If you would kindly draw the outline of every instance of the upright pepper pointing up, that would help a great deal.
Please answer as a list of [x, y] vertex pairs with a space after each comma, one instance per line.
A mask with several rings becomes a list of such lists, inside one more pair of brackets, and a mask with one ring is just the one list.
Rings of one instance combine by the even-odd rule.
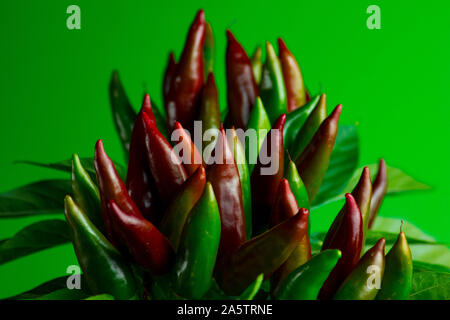
[[356, 201], [360, 209], [363, 221], [363, 243], [362, 248], [364, 248], [368, 227], [369, 213], [372, 194], [372, 186], [369, 169], [367, 166], [363, 170], [361, 177], [358, 183], [353, 190], [352, 194]]
[[[174, 148], [175, 152], [180, 150], [184, 151], [180, 157], [188, 175], [193, 174], [198, 168], [198, 167], [203, 165], [202, 157], [200, 153], [189, 135], [178, 121], [176, 121], [174, 127], [174, 131], [171, 136], [174, 137], [174, 133], [176, 132], [178, 136], [178, 141], [174, 141], [172, 142], [177, 143]], [[174, 139], [177, 139], [176, 135]]]
[[260, 46], [258, 46], [255, 50], [251, 58], [252, 67], [256, 83], [259, 84], [261, 79], [262, 69], [262, 60], [261, 62], [262, 51]]
[[167, 101], [168, 95], [170, 90], [172, 79], [177, 67], [177, 65], [173, 51], [172, 53], [171, 51], [169, 55], [168, 62], [164, 75], [163, 82], [163, 95], [164, 101]]
[[230, 124], [236, 126], [234, 127], [244, 129], [246, 128], [250, 113], [253, 106], [258, 95], [258, 88], [254, 76], [250, 59], [244, 49], [234, 36], [230, 30], [227, 30], [227, 38], [228, 40], [226, 54], [226, 66], [227, 88], [227, 97], [229, 113], [228, 116]]
[[306, 148], [295, 161], [299, 173], [308, 191], [309, 198], [312, 203], [317, 194], [321, 185], [323, 179], [327, 170], [332, 151], [334, 146], [338, 130], [338, 121], [342, 110], [342, 106], [338, 105], [326, 120], [325, 119]]
[[285, 43], [280, 37], [278, 40], [279, 53], [279, 57], [281, 64], [287, 95], [287, 112], [290, 112], [304, 105], [308, 102], [308, 95], [304, 83], [300, 68], [293, 54], [290, 52]]
[[194, 21], [190, 27], [184, 48], [171, 80], [170, 88], [165, 101], [165, 108], [167, 113], [169, 129], [173, 128], [175, 121], [179, 121], [184, 127], [189, 129], [192, 127], [201, 90], [204, 81], [203, 58], [203, 48], [205, 29], [205, 18], [203, 10], [199, 10]]
[[371, 201], [369, 218], [368, 225], [369, 230], [372, 227], [377, 215], [379, 209], [382, 203], [384, 197], [387, 191], [388, 182], [387, 177], [387, 168], [384, 159], [380, 159], [379, 163], [378, 172], [375, 180], [373, 183], [373, 192]]
[[213, 72], [214, 56], [214, 39], [213, 35], [212, 28], [209, 22], [205, 22], [205, 36], [203, 52], [204, 60], [204, 76], [205, 80], [207, 78], [209, 74]]
[[[209, 73], [208, 77], [202, 92], [202, 96], [200, 108], [198, 118], [202, 123], [202, 134], [204, 134], [207, 130], [211, 129], [215, 130], [219, 130], [221, 126], [221, 118], [219, 106], [218, 101], [218, 94], [217, 87], [213, 73]], [[203, 148], [207, 145], [202, 138], [203, 144], [204, 142]]]

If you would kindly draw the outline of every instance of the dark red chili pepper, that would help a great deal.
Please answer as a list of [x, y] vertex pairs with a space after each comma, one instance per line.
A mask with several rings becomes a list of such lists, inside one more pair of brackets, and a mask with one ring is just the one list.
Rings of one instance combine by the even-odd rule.
[[127, 174], [126, 181], [126, 187], [130, 196], [138, 207], [143, 216], [154, 223], [158, 223], [161, 218], [161, 212], [156, 187], [148, 163], [145, 146], [145, 132], [143, 124], [143, 113], [146, 113], [150, 119], [154, 121], [154, 117], [152, 109], [149, 95], [145, 95], [142, 106], [134, 125], [130, 143], [130, 148]]
[[[202, 98], [198, 117], [198, 120], [202, 121], [202, 135], [208, 130], [213, 129], [219, 130], [221, 125], [221, 118], [218, 101], [218, 92], [215, 80], [213, 73], [209, 73], [208, 77], [202, 92]], [[204, 146], [208, 145], [204, 141]]]
[[246, 128], [250, 113], [253, 106], [258, 95], [258, 87], [255, 80], [251, 61], [241, 44], [236, 39], [230, 30], [227, 30], [227, 37], [228, 41], [226, 53], [226, 66], [227, 88], [227, 99], [229, 112], [228, 116], [230, 124], [236, 126], [234, 127], [244, 129]]
[[[190, 135], [186, 132], [180, 123], [176, 120], [174, 127], [174, 131], [172, 134], [173, 139], [176, 139], [172, 142], [175, 143], [174, 152], [178, 153], [182, 160], [185, 169], [188, 175], [192, 174], [197, 170], [199, 166], [203, 165], [202, 157], [194, 143], [191, 139]], [[182, 155], [178, 152], [182, 149]]]
[[346, 203], [334, 220], [330, 229], [325, 238], [322, 246], [322, 250], [331, 249], [338, 249], [342, 252], [342, 256], [325, 282], [319, 294], [319, 299], [330, 299], [334, 294], [345, 279], [350, 273], [359, 260], [362, 248], [363, 234], [363, 223], [361, 214], [358, 205], [352, 195], [348, 193], [346, 195]]
[[286, 115], [282, 114], [276, 121], [267, 135], [260, 150], [256, 164], [251, 175], [251, 183], [252, 199], [254, 234], [258, 234], [268, 226], [269, 218], [275, 199], [280, 181], [283, 177], [284, 171], [283, 127], [286, 120]]
[[235, 251], [246, 239], [245, 219], [239, 173], [234, 160], [233, 154], [228, 144], [224, 128], [221, 128], [218, 135], [215, 148], [214, 163], [209, 166], [207, 170], [207, 178], [212, 184], [217, 201], [221, 218], [221, 237], [218, 256], [219, 259], [227, 256]]
[[372, 194], [372, 185], [370, 176], [370, 172], [368, 167], [364, 167], [362, 174], [358, 183], [353, 190], [352, 194], [360, 209], [362, 217], [363, 223], [363, 243], [362, 248], [364, 248], [366, 235], [368, 227], [368, 220], [371, 200]]
[[199, 10], [193, 23], [190, 28], [183, 51], [172, 77], [170, 86], [165, 103], [165, 108], [167, 113], [169, 129], [173, 129], [175, 121], [179, 121], [185, 128], [191, 129], [196, 112], [196, 109], [204, 81], [203, 58], [203, 48], [205, 28], [205, 19], [203, 10]]
[[177, 64], [173, 52], [170, 52], [168, 60], [168, 63], [164, 74], [163, 83], [163, 95], [164, 101], [167, 101], [167, 99], [170, 89], [172, 79], [174, 74], [177, 67]]
[[187, 174], [181, 161], [177, 155], [176, 155], [171, 146], [157, 128], [155, 122], [151, 120], [146, 113], [143, 113], [142, 121], [145, 133], [145, 143], [147, 156], [150, 169], [163, 206], [166, 206], [171, 197], [179, 188], [187, 178]]
[[108, 204], [110, 218], [112, 223], [120, 232], [121, 239], [125, 244], [135, 261], [140, 265], [154, 274], [161, 274], [167, 272], [174, 256], [174, 252], [169, 241], [152, 223], [140, 216], [135, 216], [128, 214], [121, 209], [115, 201], [111, 199]]
[[388, 182], [387, 177], [387, 168], [384, 159], [380, 159], [379, 162], [378, 172], [375, 180], [373, 183], [373, 190], [371, 202], [370, 206], [370, 210], [368, 226], [369, 230], [372, 227], [377, 215], [379, 209], [382, 203], [384, 197], [387, 191]]

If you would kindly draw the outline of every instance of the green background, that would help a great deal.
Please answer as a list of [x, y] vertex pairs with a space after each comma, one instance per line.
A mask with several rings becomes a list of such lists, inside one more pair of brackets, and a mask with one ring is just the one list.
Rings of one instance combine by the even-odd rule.
[[[205, 9], [207, 20], [211, 21], [216, 41], [216, 59], [215, 72], [219, 87], [221, 106], [225, 104], [225, 76], [224, 71], [225, 29], [230, 28], [248, 52], [268, 40], [275, 44], [277, 37], [282, 36], [299, 61], [309, 89], [314, 93], [321, 90], [327, 93], [330, 108], [340, 102], [344, 106], [341, 123], [359, 123], [361, 148], [360, 165], [373, 163], [383, 156], [388, 164], [400, 168], [420, 181], [432, 186], [433, 190], [390, 197], [383, 205], [381, 215], [405, 218], [441, 241], [450, 242], [448, 149], [450, 107], [449, 78], [450, 72], [449, 5], [441, 1], [412, 2], [408, 1], [298, 1], [184, 1], [107, 1], [93, 0], [47, 1], [17, 0], [0, 2], [1, 27], [0, 90], [0, 193], [36, 180], [51, 177], [66, 177], [61, 173], [12, 163], [19, 158], [46, 162], [67, 159], [76, 151], [82, 156], [92, 156], [95, 140], [104, 138], [105, 148], [112, 158], [122, 160], [123, 156], [110, 114], [107, 87], [111, 71], [115, 68], [119, 70], [128, 94], [137, 110], [145, 89], [161, 105], [161, 81], [169, 51], [174, 50], [178, 58], [188, 27], [199, 7]], [[77, 263], [71, 245], [65, 245], [0, 266], [0, 297], [5, 297], [30, 288], [54, 277], [64, 275], [68, 265]], [[11, 236], [24, 226], [40, 218], [4, 219], [0, 220], [0, 239]], [[342, 204], [338, 203], [312, 214], [313, 230], [324, 230]], [[81, 7], [81, 30], [67, 30], [66, 25], [66, 7], [75, 3]], [[375, 3], [381, 7], [381, 30], [369, 30], [366, 26], [366, 7]]]

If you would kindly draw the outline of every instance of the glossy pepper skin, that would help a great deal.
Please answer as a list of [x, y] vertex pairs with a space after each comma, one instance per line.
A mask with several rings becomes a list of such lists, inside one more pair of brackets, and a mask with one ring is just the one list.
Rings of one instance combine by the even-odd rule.
[[173, 51], [169, 53], [168, 61], [164, 75], [163, 82], [163, 95], [164, 101], [167, 101], [169, 92], [170, 90], [171, 84], [177, 65]]
[[310, 142], [305, 149], [295, 161], [299, 173], [308, 191], [308, 195], [311, 202], [312, 203], [318, 192], [327, 169], [338, 131], [338, 121], [342, 110], [342, 106], [338, 105], [326, 120], [325, 119]]
[[323, 121], [327, 118], [326, 99], [326, 95], [322, 94], [319, 99], [319, 101], [316, 106], [310, 114], [302, 127], [298, 132], [292, 144], [291, 151], [294, 159], [298, 157], [306, 147], [311, 140]]
[[259, 87], [259, 93], [270, 119], [272, 124], [281, 114], [287, 113], [287, 108], [286, 91], [280, 62], [275, 53], [273, 46], [268, 41], [266, 44], [266, 60], [263, 68], [261, 80]]
[[196, 112], [197, 106], [204, 80], [203, 55], [203, 47], [205, 32], [205, 19], [203, 10], [199, 10], [189, 30], [184, 48], [170, 82], [170, 88], [165, 101], [165, 107], [168, 118], [168, 124], [170, 129], [172, 129], [175, 121], [179, 121], [185, 128], [191, 129]]
[[244, 49], [234, 36], [230, 30], [227, 30], [226, 68], [227, 88], [227, 100], [229, 113], [228, 114], [230, 124], [236, 126], [234, 127], [244, 129], [246, 128], [250, 113], [258, 95], [258, 88], [254, 76], [250, 59]]
[[355, 200], [351, 194], [346, 194], [346, 201], [345, 205], [338, 214], [332, 224], [332, 225], [325, 238], [322, 247], [322, 251], [328, 249], [337, 249], [341, 251], [342, 256], [333, 270], [325, 282], [319, 294], [319, 299], [331, 299], [336, 291], [358, 262], [362, 248], [363, 232], [363, 225], [361, 213]]
[[210, 288], [220, 240], [220, 234], [221, 226], [219, 210], [211, 183], [207, 182], [203, 194], [190, 213], [185, 225], [180, 246], [176, 258], [173, 271], [173, 278], [174, 288], [177, 293], [185, 298], [194, 299], [200, 299]]
[[114, 70], [112, 74], [109, 86], [109, 92], [110, 102], [116, 128], [119, 133], [120, 138], [126, 154], [128, 154], [131, 135], [136, 116], [136, 113], [130, 103], [119, 77], [118, 71]]
[[286, 147], [289, 151], [293, 150], [294, 144], [298, 134], [301, 129], [304, 125], [309, 116], [313, 111], [316, 107], [321, 97], [317, 95], [311, 99], [308, 103], [301, 108], [295, 110], [287, 114], [286, 122], [283, 133]]
[[320, 290], [324, 282], [328, 277], [330, 273], [333, 269], [341, 256], [341, 252], [338, 250], [333, 250], [325, 250], [312, 257], [310, 260], [290, 273], [277, 290], [273, 293], [273, 297], [278, 300], [316, 300]]
[[246, 140], [246, 151], [247, 161], [249, 168], [250, 173], [252, 173], [255, 164], [260, 150], [264, 142], [265, 138], [271, 127], [270, 121], [260, 98], [258, 97], [254, 106], [250, 114], [250, 117], [248, 122], [247, 129], [253, 129], [256, 135], [256, 142], [250, 143], [249, 139]]
[[[285, 179], [282, 179], [279, 185], [276, 199], [270, 217], [270, 226], [273, 227], [295, 215], [299, 209], [296, 199], [289, 186], [289, 182]], [[272, 291], [293, 271], [301, 265], [307, 262], [311, 257], [311, 248], [308, 234], [306, 233], [289, 257], [277, 271], [272, 275], [271, 279]]]
[[280, 38], [278, 39], [279, 57], [281, 65], [286, 89], [287, 97], [287, 113], [291, 112], [296, 109], [305, 105], [308, 101], [308, 95], [304, 83], [300, 68], [294, 56], [287, 47], [284, 41]]
[[179, 155], [179, 158], [182, 159], [182, 162], [188, 176], [194, 173], [199, 167], [203, 165], [202, 156], [195, 145], [190, 136], [178, 121], [176, 121], [174, 126], [174, 130], [172, 133], [173, 142], [176, 146], [174, 147], [174, 151], [176, 152], [183, 149], [183, 153]]
[[108, 238], [117, 247], [120, 243], [120, 236], [112, 226], [110, 218], [108, 204], [111, 199], [114, 199], [118, 206], [126, 213], [131, 216], [136, 216], [140, 218], [141, 214], [138, 208], [130, 196], [125, 185], [118, 175], [113, 163], [106, 153], [104, 149], [102, 140], [98, 140], [95, 147], [95, 155], [94, 162], [100, 193], [102, 207], [103, 217]]
[[75, 203], [70, 196], [66, 196], [64, 201], [65, 205], [65, 216], [71, 230], [75, 252], [84, 275], [86, 277], [89, 288], [94, 294], [101, 294], [106, 293], [112, 295], [118, 299], [130, 299], [136, 295], [136, 290], [135, 279], [131, 269], [126, 261], [114, 247], [101, 233], [94, 225], [80, 208]]
[[165, 213], [159, 228], [167, 236], [176, 252], [179, 245], [182, 232], [187, 218], [191, 210], [197, 202], [202, 194], [206, 183], [206, 173], [204, 167], [200, 166], [183, 184], [177, 194], [172, 199]]
[[387, 173], [387, 168], [384, 159], [379, 160], [378, 172], [375, 180], [373, 183], [373, 190], [370, 208], [368, 228], [371, 229], [375, 220], [380, 207], [382, 203], [384, 197], [387, 191], [388, 184]]
[[400, 233], [395, 243], [386, 256], [385, 271], [381, 285], [381, 288], [376, 297], [377, 300], [408, 300], [411, 289], [412, 283], [413, 265], [411, 252], [404, 232], [400, 229]]
[[252, 200], [254, 232], [259, 233], [268, 226], [270, 212], [273, 206], [280, 182], [283, 177], [284, 171], [283, 127], [287, 116], [283, 113], [277, 120], [265, 138], [263, 145], [258, 157], [258, 160], [251, 175]]
[[352, 195], [357, 203], [360, 209], [363, 221], [363, 242], [362, 249], [365, 245], [366, 234], [367, 235], [369, 215], [370, 206], [372, 195], [372, 185], [370, 176], [370, 172], [368, 167], [364, 167], [362, 174], [358, 183], [352, 191]]
[[262, 71], [262, 60], [261, 62], [262, 56], [262, 51], [260, 46], [258, 46], [255, 50], [251, 58], [252, 68], [255, 80], [257, 84], [259, 84], [261, 79]]
[[146, 113], [143, 113], [142, 122], [145, 133], [145, 144], [148, 163], [162, 204], [165, 207], [170, 199], [174, 192], [177, 192], [188, 176], [182, 163], [178, 156], [173, 150], [171, 146], [159, 131], [155, 124]]
[[72, 158], [72, 173], [71, 182], [73, 195], [80, 208], [88, 217], [97, 228], [103, 233], [105, 230], [102, 214], [100, 195], [96, 184], [92, 180], [88, 172], [83, 167], [77, 154], [74, 154]]
[[130, 143], [130, 148], [126, 181], [126, 187], [130, 196], [137, 206], [144, 217], [154, 223], [159, 223], [161, 218], [160, 205], [155, 183], [148, 163], [145, 146], [145, 131], [143, 123], [143, 113], [147, 114], [150, 119], [155, 122], [155, 118], [152, 110], [150, 98], [147, 93], [144, 97], [142, 107], [137, 117], [133, 128], [132, 137]]
[[[198, 117], [198, 120], [202, 121], [202, 134], [205, 134], [206, 131], [210, 129], [215, 130], [219, 130], [221, 126], [221, 115], [218, 102], [218, 92], [217, 87], [213, 73], [210, 73], [207, 78], [207, 80], [203, 89], [202, 94], [201, 103]], [[203, 149], [208, 143], [203, 142]]]
[[303, 208], [310, 209], [310, 202], [309, 202], [307, 190], [299, 174], [296, 166], [294, 162], [290, 160], [285, 170], [285, 177], [289, 184], [290, 188], [296, 199], [298, 206]]
[[207, 78], [209, 74], [213, 72], [214, 56], [214, 48], [215, 48], [213, 35], [212, 28], [209, 22], [205, 22], [205, 34], [203, 51], [204, 63], [204, 79], [206, 79]]
[[267, 277], [271, 275], [290, 255], [294, 249], [305, 235], [307, 230], [307, 223], [309, 216], [309, 212], [305, 209], [301, 209], [296, 215], [288, 219], [262, 234], [247, 241], [224, 263], [219, 266], [219, 271], [215, 276], [222, 289], [229, 295], [238, 295], [256, 279], [258, 275], [262, 273]]
[[170, 243], [166, 237], [150, 222], [141, 216], [133, 216], [129, 215], [122, 210], [112, 198], [108, 204], [109, 211], [111, 222], [120, 233], [121, 239], [128, 249], [135, 262], [153, 274], [162, 274], [168, 271], [170, 263], [172, 262], [174, 252]]
[[336, 300], [373, 300], [379, 291], [379, 286], [376, 282], [377, 277], [381, 283], [383, 277], [385, 266], [385, 258], [384, 254], [385, 246], [385, 239], [381, 238], [376, 244], [363, 255], [358, 263], [339, 288], [333, 298]]
[[243, 205], [241, 184], [238, 169], [235, 163], [233, 155], [226, 138], [225, 130], [221, 128], [216, 141], [215, 150], [215, 161], [207, 169], [207, 180], [211, 182], [217, 201], [221, 218], [221, 238], [218, 256], [219, 259], [227, 256], [235, 251], [246, 239], [245, 215]]
[[246, 233], [247, 239], [251, 237], [252, 231], [252, 201], [251, 197], [250, 176], [246, 159], [244, 149], [238, 136], [235, 129], [233, 128], [227, 131], [227, 135], [228, 143], [233, 153], [236, 165], [238, 169], [241, 183], [243, 205], [245, 217]]

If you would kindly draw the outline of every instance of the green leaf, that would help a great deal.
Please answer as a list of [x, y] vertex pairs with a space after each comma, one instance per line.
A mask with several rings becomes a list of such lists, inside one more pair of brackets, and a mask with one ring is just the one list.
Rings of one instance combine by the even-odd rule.
[[69, 180], [56, 179], [52, 180], [44, 180], [32, 183], [4, 193], [0, 194], [0, 218], [15, 217], [44, 214], [61, 213], [63, 212], [63, 202], [65, 195], [70, 194], [71, 192], [71, 184]]
[[106, 294], [101, 294], [97, 295], [91, 296], [83, 300], [115, 300], [115, 299], [112, 295]]
[[412, 285], [410, 296], [410, 300], [450, 300], [450, 272], [443, 270], [441, 266], [434, 266], [430, 264], [423, 264], [414, 262]]
[[69, 289], [66, 287], [41, 296], [36, 299], [39, 300], [80, 300], [85, 299], [89, 297], [89, 295], [82, 290], [80, 289]]
[[[57, 170], [66, 172], [71, 173], [72, 169], [72, 159], [67, 159], [69, 160], [64, 160], [56, 162], [48, 163], [44, 163], [33, 161], [17, 161], [14, 163], [21, 164], [25, 164]], [[97, 181], [93, 158], [80, 158], [81, 163], [84, 169], [88, 172], [90, 176], [93, 181]], [[114, 162], [115, 167], [120, 177], [124, 180], [126, 176], [126, 168], [118, 163]]]
[[264, 278], [264, 274], [260, 274], [254, 282], [236, 299], [239, 300], [252, 300], [258, 292], [261, 287]]
[[11, 238], [3, 240], [0, 244], [0, 264], [2, 264], [36, 252], [69, 242], [70, 242], [70, 231], [67, 223], [63, 220], [53, 219], [55, 220], [46, 220], [37, 222], [26, 227], [18, 232]]
[[352, 176], [358, 164], [359, 150], [359, 141], [356, 126], [354, 125], [339, 126], [338, 133], [333, 151], [330, 159], [329, 166], [318, 194], [315, 199], [313, 204], [316, 206], [337, 195], [342, 191]]

